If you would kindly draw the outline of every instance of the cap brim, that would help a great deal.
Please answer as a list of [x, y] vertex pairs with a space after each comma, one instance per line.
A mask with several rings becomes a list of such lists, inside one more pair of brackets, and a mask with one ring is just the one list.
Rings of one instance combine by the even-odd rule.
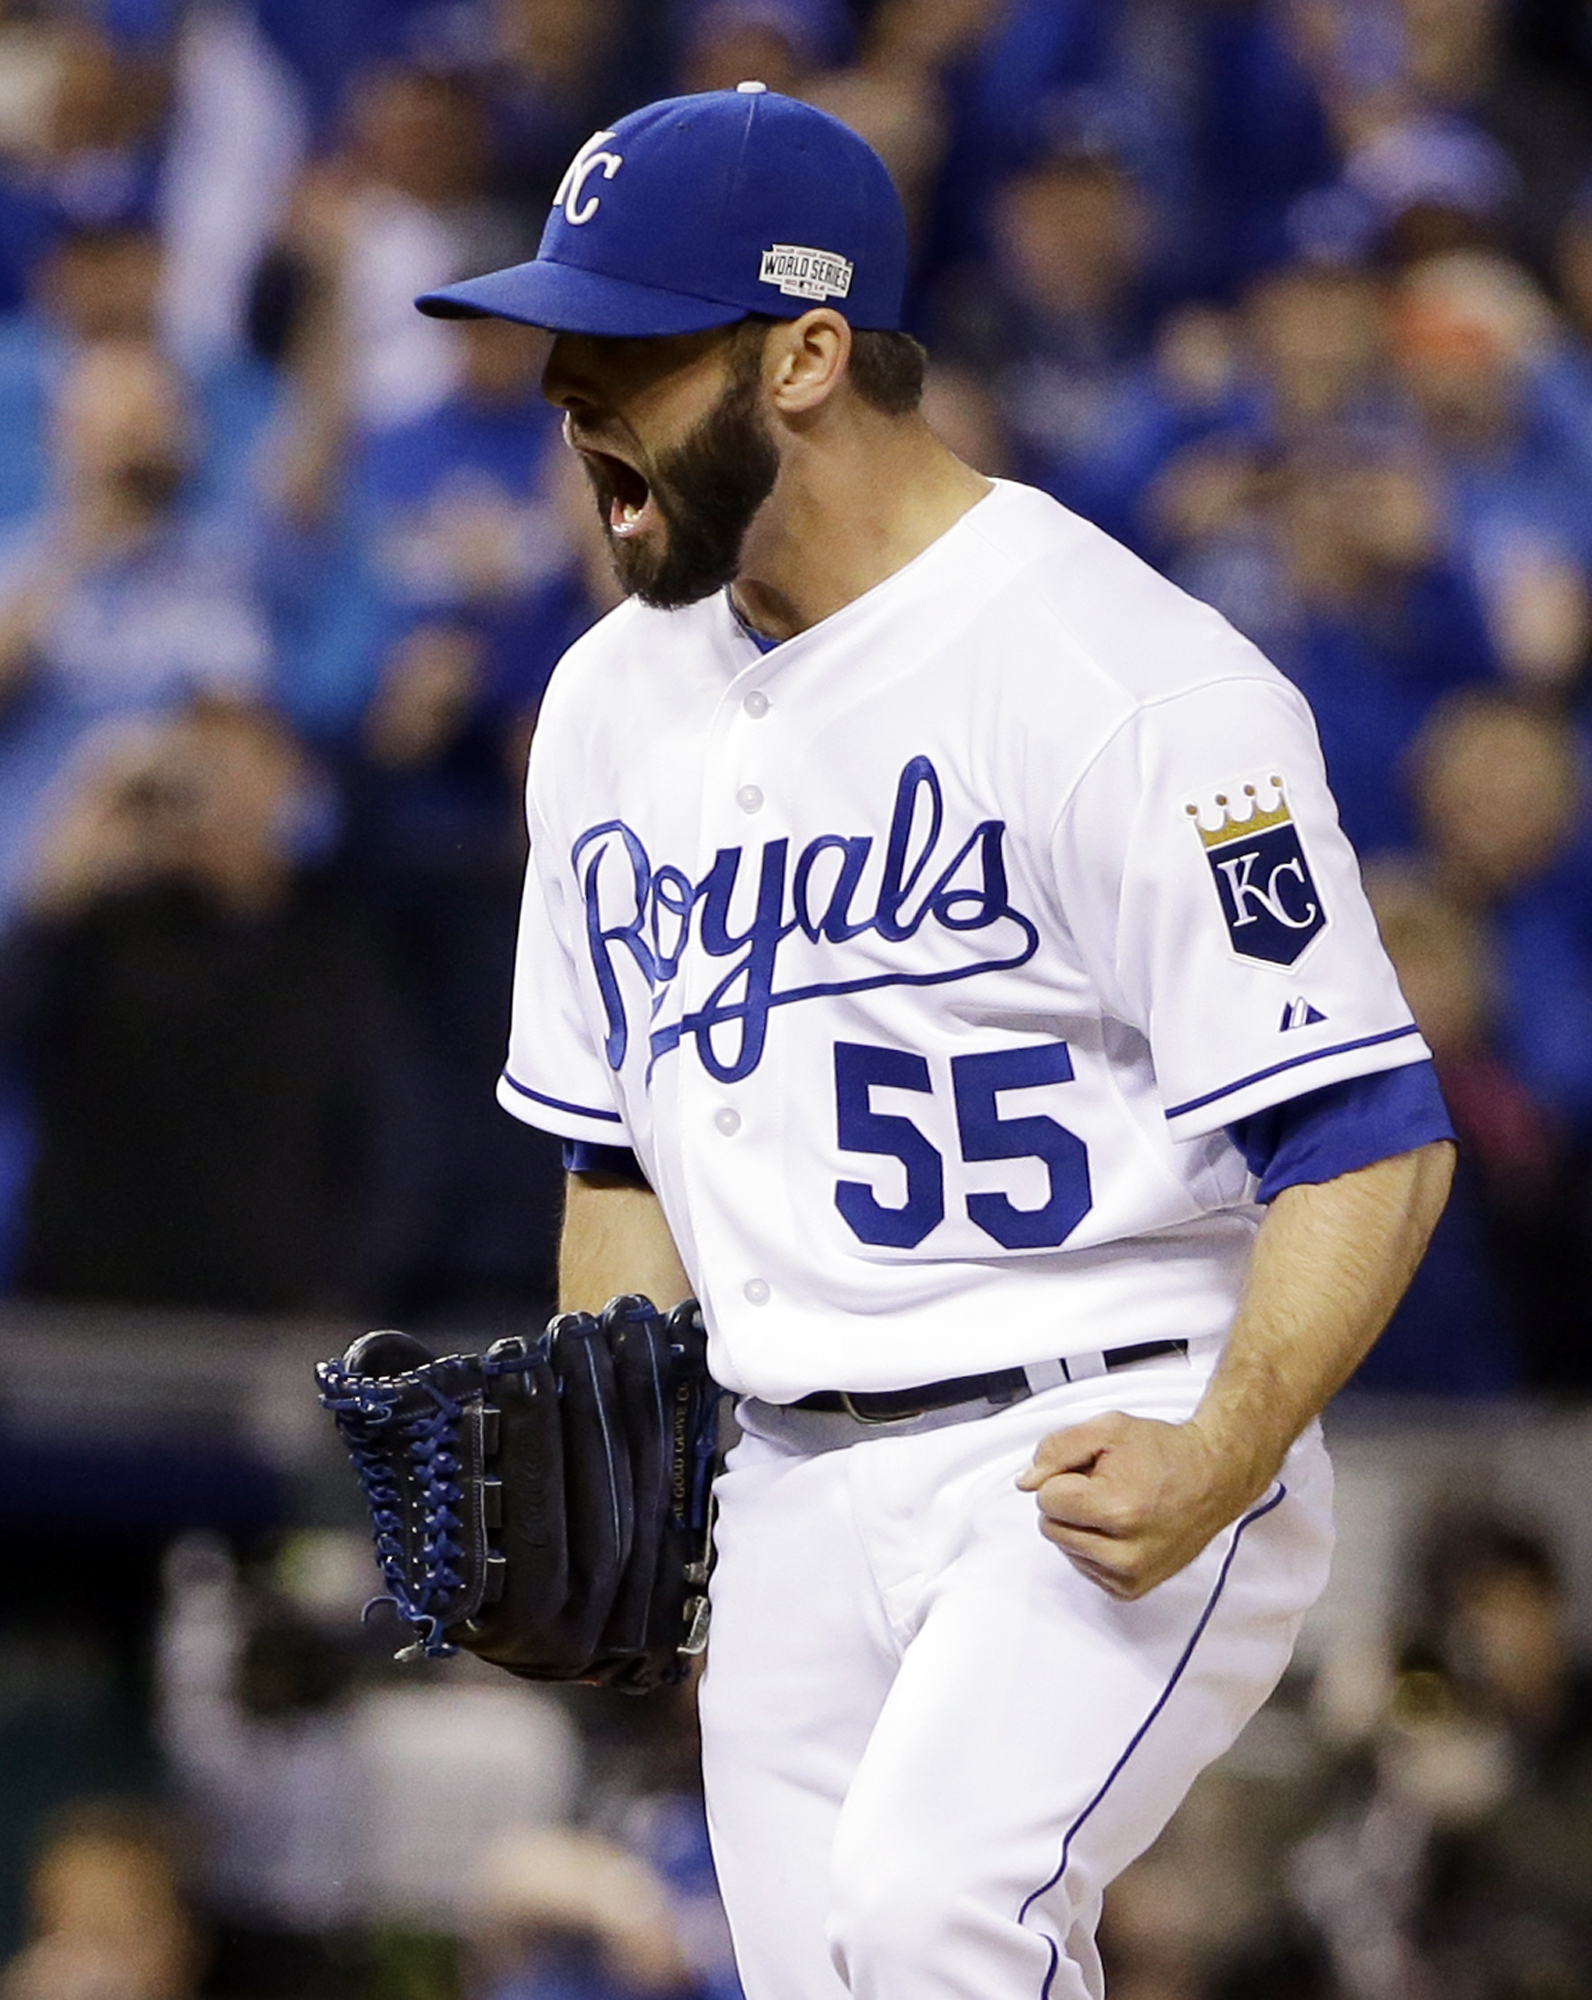
[[746, 318], [747, 308], [650, 287], [566, 265], [540, 259], [464, 281], [421, 296], [415, 303], [421, 312], [436, 318], [498, 317], [558, 332], [629, 337], [651, 337], [705, 330]]

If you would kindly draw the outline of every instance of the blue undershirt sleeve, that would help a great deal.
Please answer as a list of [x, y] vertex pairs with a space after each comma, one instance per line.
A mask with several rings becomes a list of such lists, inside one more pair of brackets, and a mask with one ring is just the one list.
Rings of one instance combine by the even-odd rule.
[[649, 1185], [633, 1151], [626, 1147], [609, 1146], [577, 1139], [564, 1139], [563, 1144], [563, 1164], [566, 1172], [602, 1174], [645, 1189]]
[[1224, 1128], [1259, 1181], [1258, 1198], [1264, 1204], [1291, 1185], [1324, 1182], [1434, 1141], [1454, 1139], [1455, 1134], [1430, 1060], [1328, 1085], [1237, 1121]]

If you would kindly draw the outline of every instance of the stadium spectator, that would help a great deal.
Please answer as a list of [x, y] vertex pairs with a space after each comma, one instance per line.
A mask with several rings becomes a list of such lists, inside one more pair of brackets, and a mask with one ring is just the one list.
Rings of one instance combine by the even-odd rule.
[[1558, 1557], [1542, 1533], [1505, 1518], [1464, 1512], [1440, 1517], [1431, 1525], [1425, 1556], [1426, 1644], [1458, 1707], [1495, 1731], [1506, 1749], [1508, 1780], [1490, 1811], [1461, 1825], [1438, 1860], [1427, 1924], [1445, 1965], [1479, 1970], [1491, 1991], [1547, 1990], [1579, 1996], [1592, 1992], [1592, 1678], [1571, 1649], [1566, 1585]]
[[863, 67], [943, 94], [944, 160], [923, 245], [926, 276], [987, 260], [991, 246], [989, 203], [994, 189], [1054, 146], [1071, 103], [1104, 76], [1111, 43], [1111, 14], [1082, 0], [1018, 0], [1010, 6], [987, 0], [886, 0], [874, 11], [864, 42]]
[[678, 63], [679, 88], [684, 92], [734, 88], [743, 79], [763, 80], [771, 90], [804, 97], [819, 70], [835, 67], [850, 38], [846, 10], [831, 0], [695, 0], [685, 12]]
[[48, 489], [52, 403], [62, 372], [79, 345], [100, 340], [146, 341], [152, 334], [159, 255], [158, 239], [143, 226], [91, 225], [62, 235], [33, 262], [28, 275], [28, 301], [0, 320], [0, 428], [8, 447], [0, 462], [0, 524], [37, 508]]
[[1514, 165], [1521, 191], [1510, 218], [1511, 234], [1539, 271], [1549, 267], [1554, 236], [1583, 177], [1592, 134], [1586, 110], [1559, 74], [1522, 58], [1509, 41], [1507, 0], [1402, 0], [1399, 9], [1403, 51], [1402, 89], [1411, 104], [1470, 123], [1498, 143]]
[[461, 377], [456, 391], [433, 413], [368, 440], [352, 477], [392, 596], [432, 613], [523, 594], [562, 564], [565, 541], [539, 492], [549, 442], [557, 432], [552, 411], [539, 392], [548, 341], [533, 330], [483, 318], [461, 323]]
[[1545, 298], [1517, 265], [1487, 253], [1457, 252], [1419, 264], [1400, 281], [1393, 303], [1394, 355], [1419, 420], [1441, 456], [1466, 549], [1484, 589], [1509, 548], [1529, 540], [1592, 562], [1592, 521], [1585, 504], [1592, 467], [1592, 384], [1583, 364], [1566, 364], [1561, 331]]
[[283, 477], [292, 513], [314, 519], [327, 510], [342, 451], [370, 431], [414, 419], [438, 407], [459, 383], [462, 363], [457, 329], [414, 313], [413, 297], [448, 275], [511, 259], [524, 247], [522, 227], [489, 200], [491, 141], [485, 106], [475, 86], [462, 76], [393, 64], [358, 77], [347, 104], [345, 137], [336, 152], [309, 167], [297, 187], [279, 246], [261, 273], [283, 324], [271, 344], [288, 341], [300, 409]]
[[33, 1091], [37, 1153], [27, 1191], [19, 1264], [20, 1289], [37, 1297], [277, 1313], [373, 1306], [387, 1295], [405, 1258], [425, 1155], [415, 1066], [385, 969], [357, 911], [297, 861], [294, 835], [303, 822], [308, 774], [293, 740], [266, 711], [208, 701], [148, 728], [111, 737], [88, 759], [39, 854], [29, 919], [14, 927], [0, 958], [0, 1045], [23, 1056]]
[[1386, 945], [1433, 1058], [1461, 1143], [1454, 1191], [1425, 1260], [1388, 1329], [1357, 1377], [1360, 1387], [1441, 1395], [1503, 1392], [1521, 1384], [1560, 1388], [1577, 1376], [1579, 1336], [1565, 1334], [1592, 1310], [1586, 1257], [1577, 1225], [1577, 1177], [1567, 1127], [1525, 1084], [1499, 1050], [1497, 942], [1486, 915], [1466, 906], [1419, 865], [1405, 860], [1372, 864], [1366, 882]]
[[1413, 1616], [1391, 1697], [1362, 1762], [1345, 1770], [1341, 1800], [1299, 1850], [1291, 1871], [1296, 1898], [1327, 1948], [1339, 1993], [1351, 2000], [1386, 1994], [1549, 1994], [1582, 2000], [1592, 1991], [1592, 1837], [1592, 1707], [1567, 1639], [1563, 1582], [1553, 1552], [1539, 1534], [1469, 1505], [1438, 1510], [1417, 1550]]
[[256, 1960], [254, 1985], [269, 1985], [277, 1967], [286, 1965], [298, 1983], [313, 1990], [327, 1954], [318, 1939], [353, 1927], [358, 1907], [349, 1864], [358, 1836], [357, 1774], [348, 1738], [347, 1710], [360, 1653], [357, 1625], [331, 1633], [280, 1594], [244, 1586], [223, 1544], [192, 1532], [176, 1540], [164, 1559], [164, 1592], [155, 1652], [157, 1732], [178, 1794], [205, 1836], [201, 1884], [206, 1905], [219, 1924], [222, 1965], [245, 1952]]
[[348, 346], [348, 386], [358, 421], [376, 427], [420, 414], [440, 401], [459, 379], [459, 359], [448, 329], [419, 321], [421, 339], [414, 334], [413, 293], [436, 282], [435, 271], [469, 268], [506, 241], [510, 227], [487, 208], [490, 139], [480, 98], [463, 80], [397, 66], [359, 78], [348, 104], [348, 140], [332, 171], [346, 173], [348, 186], [339, 305]]
[[1562, 226], [1556, 244], [1555, 273], [1558, 291], [1583, 346], [1592, 335], [1592, 185], [1584, 185]]
[[504, 1038], [502, 970], [512, 959], [523, 871], [524, 838], [518, 767], [523, 761], [522, 719], [492, 686], [488, 650], [480, 633], [458, 623], [421, 622], [390, 649], [357, 737], [341, 761], [345, 808], [340, 866], [366, 911], [379, 923], [400, 976], [428, 1078], [429, 1198], [412, 1247], [409, 1315], [441, 1313], [454, 1328], [462, 1314], [506, 1332], [523, 1323], [529, 1301], [550, 1301], [562, 1179], [559, 1143], [502, 1118], [493, 1094]]
[[1304, 441], [1340, 426], [1381, 426], [1391, 423], [1393, 388], [1388, 362], [1385, 324], [1377, 281], [1370, 272], [1352, 265], [1294, 263], [1275, 270], [1252, 287], [1244, 303], [1244, 328], [1254, 380], [1251, 390], [1259, 435], [1285, 444]]
[[941, 333], [947, 353], [993, 378], [1017, 449], [1020, 474], [1120, 538], [1136, 541], [1139, 490], [1177, 439], [1151, 360], [1156, 302], [1149, 277], [1151, 215], [1134, 181], [1117, 159], [1091, 151], [1062, 151], [1012, 178], [995, 198], [993, 273], [974, 267], [944, 289]]
[[378, 666], [417, 620], [463, 623], [480, 641], [483, 705], [500, 715], [534, 709], [558, 656], [588, 619], [558, 477], [565, 457], [551, 411], [538, 391], [546, 340], [502, 321], [480, 320], [460, 326], [463, 379], [437, 410], [365, 439], [348, 466], [336, 468], [335, 529], [319, 543], [321, 587], [309, 607], [300, 646], [288, 650], [281, 698], [301, 723], [319, 736], [348, 734], [376, 685]]
[[613, 117], [615, 104], [636, 105], [660, 94], [674, 80], [668, 73], [670, 10], [634, 4], [634, 0], [491, 0], [485, 20], [487, 55], [472, 71], [484, 95], [494, 143], [493, 190], [531, 220], [544, 214], [570, 157], [583, 140]]
[[639, 1705], [613, 1693], [594, 1694], [581, 1710], [588, 1731], [583, 1826], [503, 1839], [485, 1860], [475, 1904], [474, 1948], [483, 2000], [693, 2000], [742, 2000], [709, 1853], [700, 1782], [694, 1683], [688, 1682]]
[[[163, 347], [159, 301], [165, 266], [161, 238], [145, 223], [116, 222], [82, 226], [61, 234], [34, 266], [26, 306], [0, 321], [0, 429], [9, 447], [0, 464], [0, 526], [44, 504], [48, 497], [55, 406], [84, 350], [100, 343], [135, 343]], [[194, 497], [209, 506], [236, 510], [248, 492], [252, 453], [272, 413], [277, 387], [269, 369], [248, 354], [237, 352], [214, 356], [203, 366], [179, 371], [195, 413]]]
[[[862, 134], [886, 162], [901, 197], [910, 234], [927, 260], [932, 261], [933, 205], [949, 139], [949, 95], [942, 72], [959, 37], [969, 33], [983, 9], [983, 0], [948, 0], [948, 4], [903, 6], [884, 0], [867, 21], [853, 60], [808, 77], [799, 94]], [[798, 59], [811, 62], [813, 49], [824, 47], [832, 59], [848, 40], [843, 21], [824, 0], [817, 7], [801, 0], [809, 30], [797, 41]]]
[[168, 1554], [156, 1659], [159, 1734], [184, 1805], [206, 1836], [199, 1887], [217, 1934], [216, 1990], [268, 2000], [351, 2000], [372, 1991], [371, 1940], [384, 1924], [457, 1930], [473, 1910], [489, 1847], [503, 1836], [529, 1838], [562, 1823], [574, 1802], [580, 1769], [577, 1735], [554, 1696], [465, 1665], [419, 1682], [392, 1669], [386, 1625], [362, 1634], [357, 1610], [375, 1578], [364, 1539], [326, 1533], [292, 1538], [271, 1564], [240, 1568], [224, 1545], [198, 1533], [179, 1538]]
[[[1183, 182], [1177, 239], [1189, 285], [1201, 291], [1233, 297], [1260, 273], [1283, 261], [1290, 251], [1289, 217], [1300, 196], [1330, 177], [1339, 157], [1339, 136], [1333, 129], [1320, 83], [1302, 56], [1300, 18], [1309, 8], [1225, 4], [1227, 0], [1200, 0], [1188, 13], [1194, 87], [1182, 111], [1189, 131], [1174, 166]], [[1160, 87], [1175, 121], [1180, 92], [1167, 80]]]
[[1498, 1025], [1499, 1047], [1520, 1079], [1584, 1142], [1592, 1129], [1592, 907], [1583, 861], [1586, 811], [1577, 738], [1564, 717], [1529, 707], [1502, 693], [1476, 690], [1452, 698], [1435, 710], [1413, 752], [1417, 816], [1437, 879], [1461, 904], [1483, 916], [1492, 927], [1499, 966]]
[[1434, 701], [1453, 688], [1495, 680], [1500, 662], [1471, 570], [1445, 528], [1441, 471], [1431, 453], [1406, 432], [1327, 425], [1313, 431], [1306, 420], [1293, 449], [1281, 454], [1256, 433], [1218, 431], [1170, 461], [1151, 497], [1153, 530], [1176, 578], [1223, 609], [1296, 682], [1312, 704], [1342, 822], [1363, 854], [1410, 846], [1416, 837], [1404, 765]]
[[1402, 775], [1403, 762], [1434, 700], [1455, 687], [1492, 678], [1497, 668], [1489, 635], [1471, 578], [1444, 545], [1439, 487], [1426, 456], [1351, 433], [1295, 450], [1281, 467], [1278, 504], [1285, 608], [1280, 629], [1269, 635], [1273, 657], [1312, 703], [1342, 821], [1362, 854], [1410, 845], [1413, 836]]
[[11, 908], [41, 799], [86, 729], [106, 717], [153, 711], [200, 690], [241, 697], [265, 690], [271, 671], [271, 637], [251, 580], [252, 553], [224, 526], [197, 507], [190, 475], [195, 459], [192, 418], [178, 374], [152, 347], [136, 342], [106, 342], [84, 349], [70, 365], [59, 390], [52, 435], [57, 461], [49, 500], [16, 538], [0, 570], [0, 916]]
[[1491, 633], [1503, 676], [1521, 699], [1553, 709], [1573, 708], [1585, 691], [1586, 670], [1592, 650], [1592, 583], [1584, 566], [1562, 550], [1528, 536], [1504, 551], [1488, 592]]
[[0, 158], [0, 313], [18, 307], [26, 296], [30, 268], [61, 234], [75, 227], [149, 218], [153, 210], [157, 181], [164, 82], [157, 59], [121, 48], [87, 20], [57, 21], [43, 53], [43, 71], [34, 101], [36, 122], [10, 159]]
[[483, 1966], [478, 1989], [485, 2000], [693, 2000], [701, 1992], [692, 1978], [662, 1883], [644, 1862], [604, 1836], [574, 1829], [504, 1837], [486, 1855], [482, 1868], [476, 1950]]
[[30, 1942], [0, 1975], [2, 2000], [194, 2000], [207, 1953], [184, 1886], [179, 1831], [159, 1813], [130, 1800], [88, 1800], [61, 1813], [42, 1838], [31, 1869], [28, 1887]]

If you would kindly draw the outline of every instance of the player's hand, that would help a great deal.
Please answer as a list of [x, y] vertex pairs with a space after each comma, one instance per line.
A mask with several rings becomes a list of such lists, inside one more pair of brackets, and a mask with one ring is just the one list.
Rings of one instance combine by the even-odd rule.
[[1217, 1449], [1195, 1423], [1174, 1424], [1110, 1413], [1045, 1437], [1017, 1484], [1038, 1497], [1041, 1531], [1087, 1577], [1117, 1599], [1135, 1600], [1182, 1569], [1263, 1490], [1267, 1480]]

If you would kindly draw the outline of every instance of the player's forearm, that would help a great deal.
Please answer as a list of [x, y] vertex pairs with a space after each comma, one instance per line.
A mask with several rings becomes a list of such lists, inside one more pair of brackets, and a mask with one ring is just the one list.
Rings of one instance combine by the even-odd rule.
[[597, 1176], [566, 1175], [565, 1208], [559, 1259], [559, 1293], [561, 1310], [595, 1312], [620, 1293], [640, 1293], [665, 1310], [691, 1295], [692, 1286], [682, 1266], [659, 1202], [649, 1190]]
[[1195, 1414], [1184, 1424], [1108, 1412], [1045, 1437], [1018, 1484], [1038, 1497], [1043, 1531], [1083, 1573], [1119, 1599], [1136, 1599], [1183, 1568], [1267, 1489], [1295, 1439], [1355, 1367], [1388, 1319], [1417, 1264], [1447, 1196], [1453, 1150], [1446, 1142], [1417, 1149], [1323, 1184], [1289, 1187], [1273, 1201], [1257, 1238], [1247, 1281], [1222, 1359]]
[[1292, 1442], [1353, 1371], [1382, 1331], [1414, 1273], [1446, 1200], [1453, 1170], [1453, 1147], [1443, 1142], [1400, 1154], [1328, 1182], [1288, 1187], [1271, 1203], [1255, 1244], [1246, 1284], [1221, 1363], [1192, 1422], [1208, 1439], [1221, 1462], [1245, 1469], [1250, 1499], [1265, 1490]]

